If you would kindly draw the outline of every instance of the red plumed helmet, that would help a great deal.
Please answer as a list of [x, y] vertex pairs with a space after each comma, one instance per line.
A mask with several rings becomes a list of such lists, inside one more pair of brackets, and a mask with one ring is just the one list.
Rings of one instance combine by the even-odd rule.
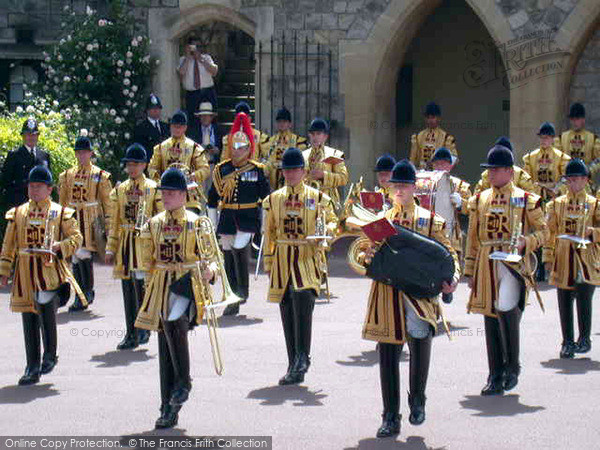
[[234, 146], [248, 145], [250, 148], [250, 153], [249, 157], [253, 159], [255, 148], [254, 138], [250, 118], [246, 113], [240, 111], [236, 116], [228, 137], [228, 144], [230, 149], [234, 149]]

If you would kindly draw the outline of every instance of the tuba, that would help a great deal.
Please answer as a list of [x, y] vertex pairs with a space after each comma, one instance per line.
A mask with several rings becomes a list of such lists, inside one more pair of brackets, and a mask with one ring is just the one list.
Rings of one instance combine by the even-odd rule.
[[[232, 290], [227, 277], [223, 258], [211, 220], [205, 216], [200, 216], [198, 220], [198, 227], [195, 229], [197, 244], [199, 252], [199, 261], [197, 261], [197, 269], [204, 301], [204, 307], [206, 311], [207, 328], [208, 328], [215, 370], [218, 375], [222, 375], [223, 365], [217, 332], [218, 326], [218, 320], [214, 308], [240, 302], [242, 300]], [[214, 302], [212, 292], [212, 288], [208, 282], [202, 276], [202, 270], [206, 268], [214, 261], [217, 265], [222, 285], [222, 298], [220, 302]]]

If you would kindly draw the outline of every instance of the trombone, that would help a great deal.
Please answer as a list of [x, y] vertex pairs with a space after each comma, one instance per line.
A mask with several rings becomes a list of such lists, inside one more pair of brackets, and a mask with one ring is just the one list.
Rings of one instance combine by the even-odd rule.
[[[223, 364], [217, 331], [218, 327], [218, 319], [214, 308], [240, 302], [241, 300], [232, 290], [227, 277], [222, 253], [219, 248], [214, 228], [210, 219], [205, 216], [200, 216], [198, 220], [198, 225], [195, 230], [198, 249], [199, 251], [199, 259], [196, 263], [202, 294], [204, 308], [206, 312], [206, 319], [215, 370], [218, 375], [222, 375], [223, 369]], [[221, 280], [223, 293], [220, 302], [214, 302], [211, 285], [202, 277], [202, 272], [211, 263], [216, 263]]]

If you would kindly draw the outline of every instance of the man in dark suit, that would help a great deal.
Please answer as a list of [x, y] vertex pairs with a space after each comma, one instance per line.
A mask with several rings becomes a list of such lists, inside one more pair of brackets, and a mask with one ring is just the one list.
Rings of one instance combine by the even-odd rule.
[[23, 125], [22, 129], [23, 145], [7, 154], [0, 176], [0, 187], [2, 190], [2, 198], [4, 206], [9, 209], [22, 204], [28, 200], [27, 189], [27, 180], [30, 172], [35, 166], [42, 165], [50, 170], [50, 158], [48, 153], [37, 146], [39, 135], [38, 122], [33, 118], [28, 118]]
[[155, 94], [150, 94], [146, 104], [146, 110], [147, 116], [144, 120], [137, 124], [134, 130], [134, 137], [133, 141], [142, 145], [146, 150], [148, 161], [151, 159], [154, 147], [170, 137], [169, 125], [159, 119], [162, 111], [162, 105], [159, 98]]

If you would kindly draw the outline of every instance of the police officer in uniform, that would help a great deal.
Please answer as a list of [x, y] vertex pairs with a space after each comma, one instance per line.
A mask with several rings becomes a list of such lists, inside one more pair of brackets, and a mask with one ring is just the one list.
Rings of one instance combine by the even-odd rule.
[[[225, 268], [232, 289], [245, 303], [249, 294], [249, 265], [251, 240], [254, 234], [261, 233], [261, 216], [260, 201], [271, 192], [264, 165], [253, 160], [255, 143], [251, 141], [251, 127], [249, 117], [241, 112], [232, 126], [230, 142], [232, 158], [218, 163], [213, 172], [213, 183], [209, 192], [208, 203], [208, 215], [216, 226], [216, 231], [220, 238], [220, 242], [223, 249]], [[239, 302], [227, 306], [223, 313], [225, 315], [236, 315], [239, 311]], [[220, 216], [217, 221], [217, 207], [220, 211]]]
[[[541, 198], [516, 187], [513, 182], [513, 153], [504, 146], [495, 146], [488, 152], [487, 161], [482, 167], [487, 168], [492, 187], [470, 198], [469, 203], [469, 222], [464, 271], [471, 292], [467, 311], [484, 315], [484, 320], [489, 372], [488, 380], [480, 395], [499, 395], [511, 390], [517, 385], [520, 372], [520, 321], [528, 293], [526, 278], [530, 280], [528, 262], [532, 252], [543, 245], [548, 236], [548, 230], [544, 217]], [[489, 258], [495, 251], [512, 252], [511, 243], [518, 237], [517, 249], [523, 258], [522, 263], [510, 263]], [[521, 227], [521, 235], [516, 237], [517, 227]]]
[[[403, 345], [408, 341], [410, 352], [409, 399], [410, 412], [409, 422], [414, 425], [421, 425], [425, 419], [425, 393], [430, 361], [432, 337], [435, 332], [441, 311], [437, 298], [416, 299], [391, 286], [373, 280], [366, 317], [363, 327], [363, 338], [377, 341], [380, 360], [380, 375], [382, 395], [384, 408], [382, 424], [377, 432], [377, 437], [387, 437], [400, 433], [400, 399], [399, 360]], [[402, 160], [394, 166], [391, 180], [394, 192], [394, 206], [384, 214], [393, 223], [406, 227], [426, 236], [434, 238], [447, 248], [454, 260], [455, 272], [451, 283], [443, 282], [443, 294], [450, 294], [455, 290], [460, 276], [460, 268], [457, 255], [446, 235], [444, 219], [417, 205], [414, 199], [416, 176], [415, 166], [407, 160]], [[374, 246], [358, 256], [359, 263], [369, 265], [375, 251]]]
[[[252, 134], [255, 145], [255, 159], [260, 162], [264, 162], [267, 160], [269, 148], [268, 144], [269, 136], [258, 129], [252, 128]], [[229, 135], [223, 136], [222, 142], [221, 161], [231, 158], [231, 152], [229, 146]], [[240, 101], [235, 107], [236, 118], [239, 113], [246, 113], [252, 122], [250, 107], [246, 101]]]
[[[550, 237], [544, 247], [544, 261], [550, 272], [550, 284], [557, 286], [558, 303], [563, 340], [560, 352], [560, 358], [573, 358], [575, 353], [587, 353], [591, 348], [592, 302], [595, 286], [600, 284], [600, 269], [598, 261], [600, 234], [600, 212], [597, 198], [584, 192], [589, 178], [589, 172], [584, 162], [579, 159], [571, 159], [566, 168], [568, 190], [567, 194], [559, 197], [549, 203], [546, 208]], [[577, 311], [579, 330], [579, 339], [575, 343], [573, 328], [573, 298], [577, 298]], [[567, 235], [592, 241], [586, 245], [557, 237], [561, 235]]]
[[598, 158], [600, 158], [600, 139], [592, 132], [585, 129], [585, 118], [586, 114], [585, 107], [580, 103], [573, 103], [570, 108], [569, 116], [571, 128], [563, 133], [555, 139], [554, 144], [555, 148], [565, 153], [573, 159], [581, 159], [588, 166]]
[[169, 138], [170, 133], [168, 124], [160, 120], [162, 109], [163, 108], [160, 99], [154, 94], [150, 94], [146, 102], [146, 118], [137, 124], [134, 129], [134, 135], [133, 142], [141, 144], [146, 151], [149, 162], [152, 157], [154, 147]]
[[23, 144], [18, 149], [8, 152], [2, 170], [0, 181], [0, 186], [3, 191], [3, 199], [8, 209], [22, 204], [27, 201], [27, 182], [29, 173], [34, 166], [43, 165], [49, 169], [51, 169], [49, 154], [42, 149], [38, 147], [39, 130], [37, 121], [32, 118], [28, 118], [23, 124], [21, 133], [23, 138]]
[[[69, 283], [75, 288], [77, 294], [83, 297], [65, 261], [81, 244], [83, 240], [75, 216], [75, 211], [52, 202], [50, 198], [53, 182], [51, 172], [44, 166], [37, 166], [30, 171], [28, 179], [28, 191], [29, 201], [8, 211], [6, 215], [7, 225], [0, 257], [0, 285], [6, 287], [14, 266], [14, 274], [10, 305], [12, 311], [22, 313], [23, 330], [25, 341], [27, 365], [24, 375], [19, 379], [19, 385], [30, 385], [38, 382], [41, 376], [51, 372], [57, 362], [57, 341], [56, 310], [59, 301], [67, 302], [70, 290]], [[40, 355], [40, 331], [43, 344], [43, 356]]]
[[290, 148], [284, 152], [282, 159], [282, 169], [287, 185], [271, 194], [261, 202], [266, 214], [266, 222], [264, 228], [264, 270], [270, 274], [268, 301], [279, 304], [288, 356], [288, 368], [286, 373], [279, 381], [280, 385], [296, 384], [302, 382], [311, 363], [310, 356], [312, 329], [312, 315], [316, 296], [321, 284], [320, 267], [326, 257], [318, 247], [318, 240], [305, 239], [316, 234], [316, 223], [320, 220], [325, 224], [325, 228], [331, 232], [335, 229], [337, 220], [332, 208], [330, 198], [324, 193], [306, 185], [303, 180], [305, 176], [305, 159], [300, 149]]
[[283, 107], [277, 111], [275, 119], [276, 121], [277, 133], [270, 137], [266, 145], [268, 149], [268, 157], [267, 168], [269, 172], [269, 178], [271, 186], [274, 190], [278, 189], [284, 186], [285, 182], [281, 169], [281, 161], [283, 153], [287, 148], [294, 147], [303, 150], [307, 148], [307, 142], [306, 138], [294, 134], [292, 130], [292, 117], [290, 112], [287, 108]]
[[[514, 165], [513, 170], [514, 173], [513, 180], [514, 185], [526, 191], [534, 193], [539, 195], [540, 191], [540, 187], [535, 184], [528, 173], [518, 166]], [[491, 187], [489, 181], [487, 169], [482, 172], [480, 179], [475, 187], [475, 194], [476, 194]], [[509, 149], [514, 155], [514, 150], [511, 142], [506, 136], [501, 136], [496, 140], [495, 145], [503, 146]]]
[[[77, 249], [72, 257], [73, 273], [85, 295], [88, 303], [92, 303], [95, 297], [94, 288], [93, 254], [99, 250], [97, 243], [99, 233], [104, 233], [105, 226], [108, 222], [110, 209], [109, 198], [112, 187], [109, 173], [92, 164], [91, 159], [93, 155], [92, 144], [88, 137], [82, 136], [76, 140], [74, 149], [78, 164], [60, 174], [58, 186], [60, 204], [75, 209], [78, 222], [84, 240], [81, 248]], [[68, 311], [79, 311], [87, 308], [77, 299]], [[104, 226], [97, 226], [99, 220]]]
[[147, 178], [144, 174], [147, 164], [147, 158], [145, 150], [140, 144], [135, 143], [128, 148], [122, 161], [125, 165], [129, 178], [111, 191], [110, 198], [111, 205], [110, 224], [105, 260], [107, 264], [115, 264], [113, 275], [121, 280], [123, 296], [126, 327], [126, 335], [117, 347], [118, 350], [131, 349], [148, 342], [150, 334], [147, 330], [136, 330], [134, 325], [138, 310], [142, 303], [144, 294], [144, 283], [145, 275], [142, 262], [143, 253], [139, 236], [141, 229], [149, 219], [163, 210], [160, 192], [156, 188], [156, 182]]
[[182, 171], [176, 168], [169, 168], [162, 175], [159, 188], [161, 192], [165, 211], [153, 217], [144, 227], [141, 234], [144, 270], [149, 273], [144, 301], [139, 311], [135, 326], [142, 329], [158, 331], [158, 343], [161, 397], [161, 414], [154, 425], [157, 429], [174, 427], [177, 423], [179, 410], [188, 398], [192, 385], [190, 374], [190, 359], [187, 333], [190, 327], [201, 323], [205, 304], [210, 299], [204, 298], [202, 285], [213, 279], [216, 272], [216, 264], [212, 261], [199, 271], [197, 262], [203, 263], [196, 236], [196, 230], [199, 226], [199, 216], [185, 208], [186, 200], [187, 181]]
[[441, 107], [432, 101], [426, 105], [424, 114], [426, 122], [427, 128], [411, 136], [410, 161], [414, 164], [417, 169], [428, 169], [433, 154], [437, 148], [446, 147], [456, 159], [458, 155], [455, 142], [455, 138], [440, 127], [439, 124], [441, 113]]
[[148, 167], [148, 174], [151, 179], [158, 181], [162, 175], [171, 165], [175, 165], [183, 169], [189, 184], [187, 206], [197, 213], [204, 208], [204, 198], [203, 183], [210, 174], [208, 158], [202, 146], [186, 136], [188, 121], [186, 113], [180, 110], [174, 113], [170, 120], [171, 137], [156, 146]]

